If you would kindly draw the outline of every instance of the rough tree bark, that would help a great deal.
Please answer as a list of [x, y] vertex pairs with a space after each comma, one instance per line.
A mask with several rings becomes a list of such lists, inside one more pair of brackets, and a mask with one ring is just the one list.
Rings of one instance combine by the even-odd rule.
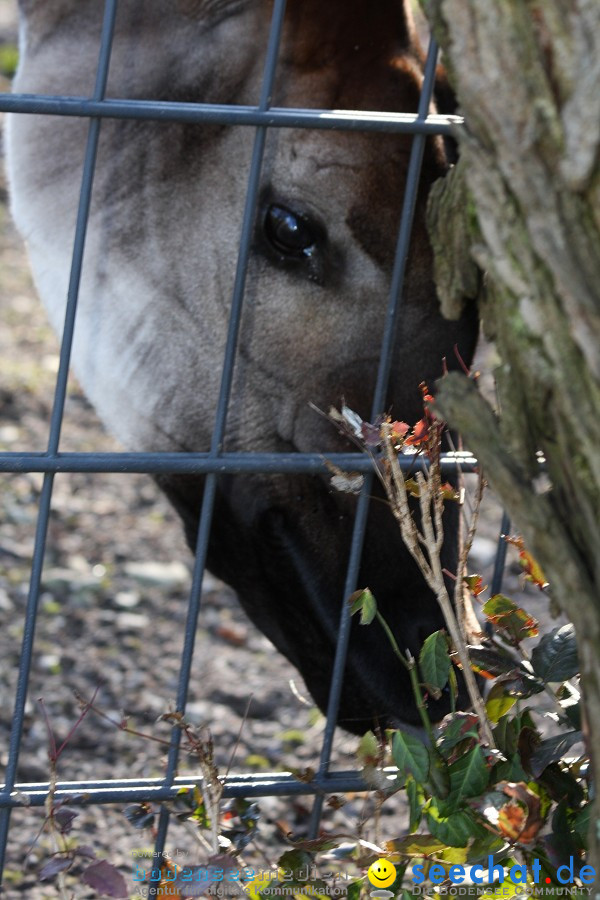
[[[482, 462], [486, 475], [550, 580], [553, 595], [574, 624], [578, 637], [589, 743], [598, 785], [600, 766], [600, 1], [588, 0], [422, 0], [441, 46], [466, 124], [459, 132], [460, 163], [433, 194], [430, 216], [437, 259], [437, 278], [445, 308], [454, 316], [466, 298], [478, 297], [485, 331], [495, 341], [500, 361], [496, 374], [499, 409], [493, 411], [467, 376], [453, 375], [439, 385], [438, 405]], [[591, 827], [589, 861], [600, 874], [600, 808], [597, 804]], [[539, 451], [546, 459], [546, 475], [540, 473]]]

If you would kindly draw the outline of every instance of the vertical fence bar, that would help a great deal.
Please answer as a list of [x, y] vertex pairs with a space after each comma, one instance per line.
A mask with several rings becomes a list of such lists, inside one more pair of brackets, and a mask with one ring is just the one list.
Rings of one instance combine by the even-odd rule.
[[503, 537], [510, 534], [511, 522], [507, 512], [504, 511], [502, 517], [492, 578], [491, 587], [491, 597], [501, 592], [507, 551], [507, 544]]
[[[424, 134], [418, 134], [413, 139], [408, 169], [393, 271], [376, 385], [372, 405], [372, 421], [383, 411], [392, 362], [398, 320], [402, 306], [402, 293], [426, 138]], [[367, 474], [358, 501], [340, 619], [339, 631], [327, 712], [327, 719], [320, 758], [319, 775], [324, 777], [328, 772], [341, 693], [350, 633], [351, 618], [346, 600], [356, 589], [373, 480], [373, 474]], [[437, 45], [432, 38], [428, 52], [418, 110], [418, 120], [426, 120], [433, 94], [438, 53]], [[315, 797], [310, 826], [310, 834], [314, 837], [318, 832], [324, 799], [322, 794]]]
[[[244, 293], [254, 225], [267, 130], [266, 125], [256, 128], [253, 148], [240, 239], [239, 249], [219, 395], [210, 451], [210, 456], [218, 456], [222, 448], [226, 427], [228, 407], [231, 394], [237, 345], [241, 321]], [[217, 474], [208, 474], [205, 480], [195, 553], [195, 561], [185, 634], [177, 698], [177, 709], [183, 712], [186, 705], [198, 617], [200, 609], [202, 580], [205, 567], [217, 486]], [[258, 110], [267, 111], [271, 102], [286, 5], [286, 0], [275, 0], [271, 22]], [[181, 732], [176, 726], [172, 732], [165, 782], [170, 784], [175, 776], [180, 744]], [[159, 859], [164, 849], [168, 829], [169, 813], [163, 805], [160, 813], [155, 846], [155, 858]], [[149, 888], [149, 896], [157, 896], [159, 879], [154, 879]]]
[[[58, 450], [67, 389], [68, 376], [88, 220], [89, 216], [101, 120], [93, 118], [90, 122], [85, 153], [65, 314], [65, 319], [49, 434], [48, 455], [55, 455]], [[53, 472], [45, 475], [40, 499], [28, 598], [26, 607], [24, 632], [9, 746], [9, 755], [5, 778], [5, 792], [7, 796], [14, 790], [21, 742], [37, 615], [54, 477]], [[100, 102], [104, 97], [108, 76], [117, 8], [117, 0], [106, 0], [100, 42], [100, 48], [93, 99]], [[0, 878], [3, 870], [11, 809], [8, 807], [0, 810]]]

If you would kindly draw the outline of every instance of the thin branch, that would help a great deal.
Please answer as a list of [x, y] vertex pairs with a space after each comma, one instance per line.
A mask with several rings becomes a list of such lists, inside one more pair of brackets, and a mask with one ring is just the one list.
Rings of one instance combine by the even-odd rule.
[[467, 536], [461, 548], [457, 568], [454, 595], [454, 606], [463, 638], [468, 645], [469, 639], [467, 621], [469, 617], [466, 606], [464, 578], [467, 572], [467, 560], [472, 547], [473, 541], [478, 525], [480, 511], [486, 485], [481, 469], [479, 472], [474, 504], [469, 524]]
[[[400, 525], [403, 540], [420, 569], [428, 585], [435, 594], [451, 638], [459, 657], [468, 694], [472, 705], [478, 717], [484, 741], [493, 749], [495, 745], [485, 706], [469, 661], [468, 653], [446, 587], [439, 552], [443, 535], [439, 497], [432, 499], [431, 492], [437, 481], [437, 494], [441, 493], [441, 480], [439, 474], [439, 464], [432, 462], [428, 482], [421, 473], [417, 473], [417, 482], [420, 488], [421, 525], [428, 548], [429, 564], [425, 559], [415, 536], [417, 529], [409, 508], [406, 485], [398, 462], [389, 424], [383, 423], [381, 430], [384, 453], [393, 478], [397, 503], [392, 503], [392, 510]], [[435, 534], [431, 513], [431, 502], [439, 534]]]

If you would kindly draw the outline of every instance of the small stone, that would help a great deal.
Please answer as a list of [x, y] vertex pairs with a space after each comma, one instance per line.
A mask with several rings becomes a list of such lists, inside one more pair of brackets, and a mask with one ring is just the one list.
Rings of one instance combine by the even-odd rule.
[[140, 604], [141, 595], [134, 591], [120, 591], [115, 595], [114, 600], [115, 605], [123, 609], [131, 609]]
[[91, 590], [95, 591], [101, 588], [100, 580], [92, 575], [88, 569], [88, 574], [82, 574], [74, 569], [60, 568], [50, 568], [44, 572], [42, 579], [43, 587], [50, 591], [62, 591], [67, 590], [74, 593], [78, 593]]
[[59, 362], [59, 356], [55, 354], [48, 354], [42, 357], [41, 364], [43, 369], [49, 372], [54, 373], [58, 372]]
[[43, 654], [39, 659], [39, 665], [41, 670], [50, 673], [59, 673], [61, 669], [61, 660], [59, 654], [52, 654]]
[[14, 609], [14, 605], [8, 594], [4, 589], [0, 588], [0, 611], [5, 612], [10, 612]]
[[139, 582], [151, 586], [159, 586], [168, 588], [181, 587], [189, 584], [190, 577], [188, 569], [183, 563], [176, 561], [168, 563], [162, 563], [151, 561], [144, 562], [131, 562], [126, 564], [124, 568], [125, 574]]
[[141, 632], [149, 626], [150, 620], [148, 616], [141, 614], [124, 612], [117, 615], [115, 621], [116, 627], [121, 631], [128, 631]]
[[89, 576], [91, 572], [90, 566], [86, 558], [80, 554], [76, 554], [68, 556], [68, 568], [83, 576]]
[[0, 428], [0, 442], [8, 444], [12, 444], [20, 438], [21, 432], [17, 426], [13, 425], [5, 425]]

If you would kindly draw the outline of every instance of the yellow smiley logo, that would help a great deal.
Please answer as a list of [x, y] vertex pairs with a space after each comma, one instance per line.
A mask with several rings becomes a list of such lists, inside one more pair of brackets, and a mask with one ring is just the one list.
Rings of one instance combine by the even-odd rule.
[[367, 873], [369, 882], [377, 888], [386, 888], [393, 884], [397, 876], [396, 870], [392, 863], [385, 859], [379, 859], [370, 865]]

